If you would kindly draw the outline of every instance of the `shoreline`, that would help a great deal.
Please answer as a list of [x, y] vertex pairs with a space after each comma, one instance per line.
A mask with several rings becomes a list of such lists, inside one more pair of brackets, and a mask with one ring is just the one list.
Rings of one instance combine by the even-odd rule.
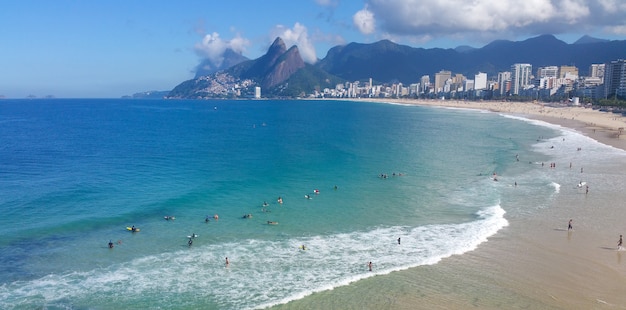
[[[471, 308], [492, 309], [626, 309], [626, 251], [616, 251], [616, 244], [619, 234], [626, 233], [626, 228], [621, 219], [626, 218], [623, 203], [626, 199], [626, 191], [606, 186], [594, 186], [590, 194], [580, 195], [574, 190], [563, 189], [546, 209], [527, 217], [506, 218], [510, 223], [473, 251], [447, 258], [433, 265], [420, 266], [382, 276], [368, 278], [278, 306], [272, 309], [323, 309], [339, 305], [349, 309], [463, 309]], [[620, 115], [581, 107], [551, 107], [533, 103], [511, 102], [474, 102], [397, 99], [338, 99], [343, 100], [483, 110], [533, 119], [571, 129], [606, 145], [626, 151], [626, 137], [618, 129], [626, 126], [626, 118]], [[620, 171], [626, 171], [626, 163], [585, 165], [586, 177], [610, 175], [620, 182], [625, 182], [626, 178]], [[567, 230], [567, 219], [574, 219], [574, 231]], [[607, 185], [613, 180], [603, 180]]]
[[387, 99], [369, 98], [367, 99], [331, 99], [335, 100], [342, 100], [396, 104], [415, 105], [438, 107], [469, 109], [481, 110], [524, 117], [538, 120], [576, 130], [589, 137], [604, 144], [612, 146], [626, 151], [626, 117], [608, 112], [603, 112], [589, 108], [581, 107], [555, 107], [541, 104], [541, 103], [524, 102], [476, 101], [439, 100], [405, 99]]

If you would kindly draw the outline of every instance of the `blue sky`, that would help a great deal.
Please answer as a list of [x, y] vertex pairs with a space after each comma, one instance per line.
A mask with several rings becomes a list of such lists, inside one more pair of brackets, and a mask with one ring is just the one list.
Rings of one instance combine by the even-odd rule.
[[305, 61], [312, 63], [324, 57], [331, 46], [353, 42], [370, 43], [385, 39], [410, 46], [452, 48], [461, 45], [481, 47], [495, 39], [521, 40], [550, 32], [570, 44], [585, 34], [605, 39], [626, 40], [626, 1], [620, 0], [376, 0], [284, 0], [252, 1], [234, 0], [138, 1], [0, 0], [0, 95], [9, 98], [23, 98], [30, 95], [41, 97], [49, 95], [66, 98], [113, 98], [149, 90], [170, 90], [181, 82], [193, 77], [195, 68], [204, 57], [219, 61], [223, 49], [230, 47], [253, 59], [262, 55], [278, 35], [289, 45], [297, 44]]

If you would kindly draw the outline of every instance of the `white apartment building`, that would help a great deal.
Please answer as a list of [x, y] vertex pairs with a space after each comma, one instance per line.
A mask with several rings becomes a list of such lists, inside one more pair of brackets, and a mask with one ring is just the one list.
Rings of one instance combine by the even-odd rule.
[[531, 84], [531, 78], [532, 64], [527, 64], [518, 63], [511, 66], [511, 93], [517, 95], [519, 94], [521, 90], [528, 88]]

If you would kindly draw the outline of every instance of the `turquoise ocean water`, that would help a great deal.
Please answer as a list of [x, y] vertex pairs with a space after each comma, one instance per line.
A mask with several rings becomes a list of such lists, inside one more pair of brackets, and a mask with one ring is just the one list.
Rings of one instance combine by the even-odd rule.
[[[268, 307], [375, 275], [438, 262], [442, 258], [471, 251], [508, 224], [507, 219], [544, 208], [561, 187], [542, 164], [557, 156], [594, 156], [593, 149], [606, 155], [606, 147], [577, 134], [522, 119], [477, 111], [344, 101], [247, 101], [75, 100], [0, 100], [0, 250], [0, 309], [101, 309], [136, 308], [243, 309]], [[593, 150], [584, 154], [555, 150], [552, 146], [562, 141]], [[504, 202], [524, 202], [525, 208], [506, 208]], [[125, 228], [134, 225], [141, 231], [132, 234]], [[198, 234], [189, 247], [187, 235]], [[365, 265], [372, 260], [373, 272]], [[499, 181], [491, 179], [495, 171]]]

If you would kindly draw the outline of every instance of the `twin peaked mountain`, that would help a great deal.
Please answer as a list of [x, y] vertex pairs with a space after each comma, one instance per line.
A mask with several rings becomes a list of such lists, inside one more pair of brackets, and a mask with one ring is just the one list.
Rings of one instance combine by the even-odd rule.
[[[314, 87], [320, 88], [333, 87], [342, 80], [327, 73], [310, 64], [306, 64], [303, 60], [298, 49], [295, 45], [288, 49], [281, 38], [276, 38], [266, 54], [255, 60], [243, 59], [238, 63], [228, 68], [214, 72], [207, 71], [211, 66], [206, 63], [201, 67], [202, 75], [197, 75], [194, 79], [183, 82], [174, 88], [169, 94], [168, 98], [186, 98], [190, 99], [207, 98], [243, 97], [250, 96], [254, 93], [254, 87], [260, 86], [265, 95], [280, 97], [296, 97], [312, 91]], [[224, 56], [236, 54], [229, 50]], [[225, 62], [232, 61], [232, 58], [225, 58]]]
[[626, 58], [626, 40], [610, 41], [585, 36], [573, 44], [568, 44], [551, 35], [544, 35], [522, 41], [511, 41], [501, 40], [495, 41], [481, 48], [460, 47], [455, 49], [445, 49], [435, 48], [429, 49], [409, 47], [384, 40], [369, 44], [353, 43], [331, 48], [325, 58], [312, 65], [304, 63], [296, 45], [287, 49], [281, 37], [275, 40], [266, 54], [254, 60], [250, 60], [234, 52], [226, 53], [223, 64], [232, 65], [227, 68], [213, 68], [206, 66], [198, 67], [196, 78], [184, 82], [175, 87], [169, 94], [169, 98], [217, 98], [241, 96], [251, 96], [255, 86], [261, 86], [264, 96], [287, 97], [301, 96], [327, 87], [334, 88], [336, 84], [348, 81], [365, 81], [371, 78], [378, 84], [400, 82], [406, 85], [418, 82], [423, 75], [433, 75], [441, 70], [447, 70], [464, 75], [471, 79], [477, 72], [485, 72], [491, 77], [502, 71], [508, 71], [513, 63], [529, 63], [534, 67], [572, 65], [579, 67], [580, 75], [586, 75], [590, 65], [596, 63], [605, 63], [613, 60]]

